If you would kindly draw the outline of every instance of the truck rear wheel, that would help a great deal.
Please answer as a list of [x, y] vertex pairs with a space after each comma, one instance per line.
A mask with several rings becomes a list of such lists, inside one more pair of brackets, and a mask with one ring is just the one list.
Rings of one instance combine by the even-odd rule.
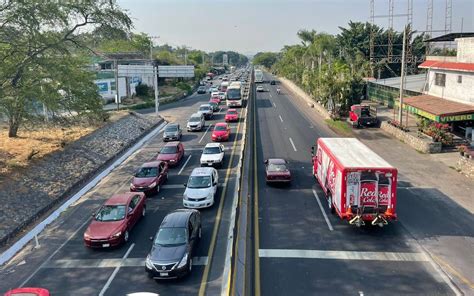
[[331, 213], [335, 213], [335, 209], [333, 204], [332, 202], [332, 198], [331, 194], [326, 195], [328, 196], [328, 206], [330, 210]]

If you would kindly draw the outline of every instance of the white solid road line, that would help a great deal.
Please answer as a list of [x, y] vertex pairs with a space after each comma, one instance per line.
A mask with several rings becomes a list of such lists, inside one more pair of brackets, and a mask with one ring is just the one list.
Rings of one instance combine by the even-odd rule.
[[199, 141], [200, 144], [209, 130], [211, 128], [212, 124], [210, 124], [203, 135]]
[[128, 256], [134, 247], [136, 243], [132, 243], [120, 262], [118, 266], [116, 266], [113, 272], [106, 283], [102, 289], [99, 294], [99, 296], [103, 296], [109, 287], [116, 275], [120, 269], [122, 265], [122, 263]]
[[292, 138], [289, 138], [289, 140], [295, 152], [297, 152], [297, 150], [293, 141]]
[[269, 97], [272, 98], [272, 96], [273, 95], [269, 94]]
[[185, 162], [178, 173], [178, 175], [180, 175], [186, 166], [192, 156], [191, 154], [190, 154]]
[[272, 103], [274, 108], [276, 108], [276, 105], [273, 101]]
[[312, 190], [315, 197], [322, 213], [330, 231], [333, 231], [333, 227], [328, 218], [327, 214], [326, 214], [315, 189]]
[[429, 261], [426, 255], [422, 253], [400, 252], [375, 252], [353, 251], [316, 250], [281, 249], [259, 249], [259, 257], [268, 258], [295, 258], [318, 259], [348, 260], [380, 261], [391, 261], [414, 262], [427, 262]]
[[[129, 267], [145, 267], [145, 258], [127, 258], [123, 259], [117, 258], [111, 259], [63, 259], [51, 261], [43, 268], [56, 268], [60, 269], [77, 268], [106, 268]], [[207, 265], [208, 260], [208, 256], [202, 256], [200, 257], [193, 257], [193, 266], [203, 266]]]
[[283, 123], [283, 120], [280, 114], [279, 117], [279, 118], [282, 123]]

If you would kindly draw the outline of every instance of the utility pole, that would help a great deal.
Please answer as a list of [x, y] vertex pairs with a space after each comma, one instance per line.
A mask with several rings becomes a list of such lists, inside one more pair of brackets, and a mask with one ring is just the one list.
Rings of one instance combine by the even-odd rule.
[[403, 34], [402, 52], [401, 69], [400, 85], [399, 104], [399, 115], [398, 117], [400, 125], [402, 125], [403, 107], [403, 98], [404, 90], [405, 70], [405, 66], [406, 60], [405, 62], [406, 48], [406, 38], [407, 26], [405, 26]]
[[120, 98], [119, 93], [118, 76], [118, 66], [117, 59], [114, 59], [114, 74], [116, 90], [116, 96], [115, 96], [117, 107], [117, 111], [121, 110], [120, 109]]
[[153, 46], [154, 48], [153, 40], [156, 39], [160, 38], [160, 36], [149, 36], [150, 40], [150, 61], [154, 60], [153, 59]]
[[158, 98], [159, 94], [158, 89], [158, 71], [157, 66], [155, 66], [153, 67], [154, 75], [154, 87], [155, 105], [155, 113], [157, 117], [159, 113], [159, 100]]

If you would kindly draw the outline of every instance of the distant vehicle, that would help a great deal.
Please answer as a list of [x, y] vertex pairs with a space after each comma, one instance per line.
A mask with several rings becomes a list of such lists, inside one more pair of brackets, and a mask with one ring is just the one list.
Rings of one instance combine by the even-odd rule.
[[332, 212], [336, 212], [341, 219], [347, 219], [349, 223], [358, 226], [364, 225], [366, 221], [370, 221], [372, 225], [384, 226], [390, 220], [396, 220], [397, 169], [392, 166], [356, 138], [318, 138], [316, 147], [312, 148], [313, 176], [315, 176], [327, 198], [329, 207]]
[[239, 120], [239, 115], [237, 110], [235, 109], [228, 109], [225, 115], [225, 121], [228, 122], [234, 122]]
[[255, 72], [254, 73], [255, 83], [263, 83], [263, 79], [264, 79], [262, 70], [257, 69], [253, 71]]
[[256, 91], [259, 92], [264, 92], [264, 90], [263, 86], [259, 85], [258, 87], [257, 85]]
[[144, 192], [147, 196], [155, 194], [160, 191], [160, 187], [168, 178], [168, 166], [167, 162], [159, 161], [145, 163], [138, 169], [134, 176], [130, 185], [130, 192]]
[[205, 126], [205, 119], [203, 114], [201, 113], [195, 113], [193, 114], [192, 114], [187, 123], [187, 131], [201, 131]]
[[188, 181], [185, 185], [186, 189], [183, 195], [183, 206], [189, 208], [199, 208], [210, 207], [214, 204], [215, 196], [217, 192], [218, 180], [218, 173], [216, 169], [207, 167], [194, 168], [188, 180]]
[[129, 193], [116, 194], [107, 200], [104, 204], [93, 216], [93, 218], [83, 235], [84, 242], [87, 247], [96, 248], [106, 248], [118, 246], [129, 241], [129, 233], [140, 219], [146, 215], [146, 197], [144, 193], [140, 192], [127, 192]]
[[166, 215], [153, 239], [152, 247], [145, 260], [145, 269], [149, 277], [157, 279], [167, 279], [184, 277], [192, 271], [193, 257], [199, 241], [202, 235], [201, 217], [199, 211], [195, 210], [182, 209], [178, 209]]
[[162, 147], [157, 157], [156, 158], [157, 161], [162, 161], [167, 162], [169, 166], [176, 166], [180, 162], [183, 157], [185, 152], [184, 147], [182, 143], [178, 141], [173, 141], [175, 142], [169, 142]]
[[377, 110], [375, 106], [372, 106], [359, 104], [357, 105], [352, 105], [349, 114], [349, 122], [353, 127], [372, 126], [378, 126], [379, 120], [377, 117]]
[[213, 114], [213, 109], [211, 105], [209, 104], [203, 104], [199, 106], [198, 112], [203, 114], [206, 120], [208, 120], [212, 118]]
[[218, 105], [219, 105], [221, 100], [220, 101], [220, 96], [212, 96], [209, 101], [210, 102], [214, 102]]
[[212, 141], [228, 141], [230, 136], [230, 128], [228, 124], [224, 122], [220, 122], [222, 123], [217, 123], [214, 127], [214, 129], [211, 136]]
[[212, 93], [217, 92], [219, 91], [218, 87], [214, 86], [213, 86], [209, 88], [208, 92], [212, 94]]
[[220, 96], [221, 100], [222, 101], [226, 99], [226, 93], [224, 92], [219, 91], [218, 94]]
[[208, 104], [212, 107], [213, 112], [217, 112], [219, 109], [219, 104], [217, 100], [210, 100]]
[[290, 183], [292, 179], [291, 173], [287, 166], [288, 162], [286, 160], [278, 158], [271, 158], [266, 160], [265, 161], [265, 179], [267, 183]]
[[199, 86], [197, 90], [197, 93], [200, 94], [205, 94], [206, 92], [206, 87], [204, 86]]
[[178, 141], [181, 139], [182, 133], [182, 129], [181, 129], [179, 124], [177, 123], [171, 123], [167, 125], [163, 133], [163, 139], [165, 142], [174, 140]]
[[243, 93], [240, 82], [232, 82], [232, 83], [227, 90], [226, 95], [226, 102], [227, 106], [232, 107], [241, 107], [243, 104]]
[[204, 148], [201, 156], [200, 161], [201, 166], [212, 166], [216, 165], [220, 167], [222, 166], [224, 157], [224, 147], [222, 144], [216, 143], [208, 143]]
[[229, 85], [229, 82], [225, 81], [221, 83], [219, 89], [220, 92], [226, 92], [227, 89]]
[[18, 288], [7, 291], [4, 295], [5, 296], [51, 296], [50, 292], [46, 289], [42, 288], [30, 287], [26, 287], [22, 288]]
[[275, 80], [271, 80], [270, 85], [276, 85], [276, 81]]

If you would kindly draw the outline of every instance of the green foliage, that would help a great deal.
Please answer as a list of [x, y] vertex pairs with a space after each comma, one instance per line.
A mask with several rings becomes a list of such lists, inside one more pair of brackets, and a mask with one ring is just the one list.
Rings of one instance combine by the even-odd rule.
[[253, 59], [252, 62], [254, 65], [262, 65], [269, 69], [275, 64], [278, 58], [278, 54], [277, 53], [267, 52], [260, 52], [256, 54]]
[[137, 85], [135, 89], [136, 89], [136, 95], [141, 97], [145, 97], [152, 96], [153, 89], [147, 85], [145, 84], [140, 84], [138, 85]]
[[230, 65], [239, 66], [246, 65], [244, 64], [248, 63], [248, 58], [245, 56], [236, 52], [232, 51], [218, 51], [210, 54], [213, 61], [213, 63], [222, 63], [223, 59], [223, 55], [226, 54], [228, 55], [228, 60]]
[[184, 82], [178, 82], [176, 85], [178, 88], [184, 91], [189, 92], [192, 90], [192, 87], [188, 84]]

